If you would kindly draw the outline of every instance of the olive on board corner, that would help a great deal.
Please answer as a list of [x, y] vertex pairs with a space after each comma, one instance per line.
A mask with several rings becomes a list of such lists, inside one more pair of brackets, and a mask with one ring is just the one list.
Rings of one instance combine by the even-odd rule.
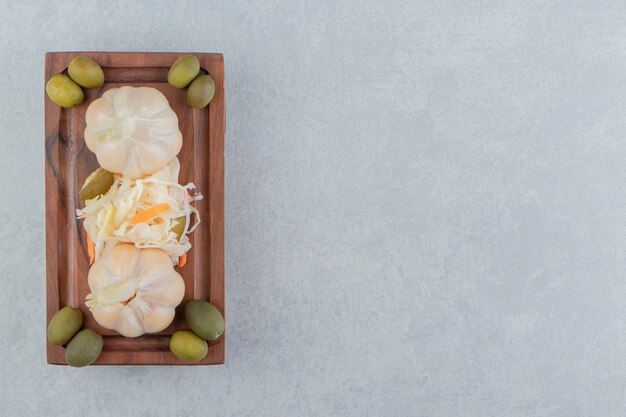
[[176, 60], [168, 72], [168, 83], [174, 87], [180, 89], [187, 87], [196, 77], [200, 71], [200, 63], [197, 57], [193, 55], [186, 55]]
[[55, 345], [64, 345], [69, 342], [74, 335], [79, 331], [83, 321], [83, 315], [81, 311], [68, 306], [66, 306], [56, 313], [52, 318], [47, 329], [47, 337], [50, 342]]
[[79, 85], [86, 88], [95, 88], [103, 86], [105, 79], [103, 70], [97, 62], [87, 57], [78, 56], [73, 58], [68, 67], [68, 73], [71, 79]]
[[186, 99], [189, 106], [195, 108], [204, 108], [210, 103], [214, 96], [215, 92], [215, 84], [213, 79], [209, 74], [204, 74], [196, 77], [188, 87]]
[[74, 336], [67, 345], [65, 353], [65, 359], [70, 366], [75, 367], [83, 367], [92, 364], [99, 356], [103, 347], [103, 337], [97, 333], [92, 329], [83, 329]]
[[174, 333], [170, 340], [170, 349], [173, 354], [183, 361], [192, 362], [198, 361], [206, 357], [208, 350], [208, 346], [206, 341], [198, 336], [194, 332], [187, 330], [182, 330]]
[[48, 96], [54, 103], [64, 108], [70, 108], [78, 105], [82, 103], [84, 99], [84, 94], [80, 86], [73, 81], [68, 77], [62, 74], [57, 74], [50, 78], [46, 85], [45, 89]]
[[224, 331], [225, 324], [224, 319], [220, 311], [214, 306], [208, 302], [203, 300], [191, 300], [185, 304], [185, 316], [186, 320], [193, 332], [202, 338], [208, 341], [213, 341], [218, 339]]

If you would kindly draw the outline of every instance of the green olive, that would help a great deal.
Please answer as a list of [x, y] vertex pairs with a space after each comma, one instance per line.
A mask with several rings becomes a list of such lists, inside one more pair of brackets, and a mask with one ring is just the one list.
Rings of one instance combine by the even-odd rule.
[[174, 355], [176, 355], [179, 359], [190, 362], [198, 361], [204, 358], [208, 352], [208, 346], [206, 341], [199, 337], [191, 331], [185, 330], [178, 331], [173, 334], [170, 341], [170, 349]]
[[203, 108], [207, 106], [214, 97], [215, 89], [214, 81], [210, 75], [200, 75], [194, 79], [189, 86], [186, 97], [188, 105], [194, 108]]
[[92, 199], [100, 195], [104, 194], [110, 189], [114, 182], [114, 175], [110, 172], [101, 167], [88, 176], [83, 185], [79, 193], [80, 198], [85, 201]]
[[182, 216], [175, 219], [174, 220], [178, 223], [169, 230], [173, 231], [177, 235], [177, 239], [179, 242], [182, 237], [184, 231], [186, 220], [186, 216]]
[[65, 359], [70, 366], [75, 367], [83, 367], [92, 364], [99, 356], [103, 347], [103, 337], [91, 329], [83, 329], [71, 339], [66, 348], [65, 355]]
[[198, 74], [200, 70], [200, 63], [197, 57], [192, 55], [187, 55], [177, 59], [168, 72], [168, 83], [174, 87], [180, 89], [187, 87]]
[[185, 306], [185, 317], [193, 332], [202, 338], [208, 341], [212, 341], [218, 339], [224, 331], [224, 318], [218, 309], [208, 302], [201, 300], [191, 300]]
[[71, 61], [68, 67], [68, 72], [71, 79], [81, 86], [87, 88], [91, 88], [102, 87], [104, 83], [104, 72], [97, 62], [89, 58], [78, 56]]
[[66, 306], [55, 314], [52, 318], [48, 326], [47, 333], [48, 340], [55, 345], [64, 345], [79, 331], [83, 321], [83, 316], [81, 311], [68, 306]]
[[45, 87], [47, 94], [52, 101], [58, 105], [65, 108], [70, 108], [82, 103], [84, 99], [84, 95], [82, 89], [73, 81], [68, 77], [62, 74], [57, 74], [50, 78]]

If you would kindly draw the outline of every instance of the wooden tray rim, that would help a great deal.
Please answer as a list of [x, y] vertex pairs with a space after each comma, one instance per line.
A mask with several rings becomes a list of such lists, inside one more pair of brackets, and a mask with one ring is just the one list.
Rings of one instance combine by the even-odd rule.
[[[215, 295], [220, 298], [222, 315], [225, 313], [224, 256], [224, 141], [225, 131], [224, 62], [223, 55], [218, 53], [176, 52], [115, 52], [93, 51], [64, 51], [60, 52], [46, 52], [45, 57], [45, 75], [44, 84], [52, 75], [64, 71], [72, 58], [79, 55], [89, 57], [97, 61], [105, 68], [110, 67], [136, 68], [149, 67], [169, 67], [177, 57], [189, 54], [197, 55], [203, 68], [219, 68], [219, 71], [209, 71], [217, 73], [215, 97], [209, 107], [209, 172], [209, 198], [210, 272], [210, 291], [212, 301]], [[104, 354], [92, 365], [118, 365], [131, 366], [154, 365], [215, 365], [224, 364], [226, 331], [219, 340], [210, 344], [210, 349], [215, 348], [213, 354], [199, 362], [189, 363], [180, 360], [169, 352], [145, 350], [134, 350], [141, 353], [142, 359], [130, 362], [124, 358], [130, 356], [125, 352], [109, 351], [103, 361]], [[51, 284], [58, 286], [58, 268], [56, 264], [57, 246], [50, 244], [58, 227], [56, 216], [46, 215], [46, 325], [60, 306], [58, 290], [51, 291]], [[56, 177], [48, 175], [51, 165], [48, 159], [50, 151], [46, 145], [45, 165], [46, 179], [45, 189], [47, 213], [59, 204], [56, 191], [60, 188]], [[50, 101], [44, 93], [45, 121], [45, 136], [47, 145], [50, 133], [58, 122], [62, 109]], [[52, 345], [46, 340], [47, 363], [55, 365], [66, 365], [63, 355], [64, 348]]]

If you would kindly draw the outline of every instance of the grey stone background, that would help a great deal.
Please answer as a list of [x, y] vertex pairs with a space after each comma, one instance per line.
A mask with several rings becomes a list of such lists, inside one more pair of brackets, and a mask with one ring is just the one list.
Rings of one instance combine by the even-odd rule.
[[[621, 188], [626, 180], [626, 4], [616, 1], [317, 1], [123, 2], [119, 1], [39, 2], [0, 0], [0, 139], [0, 370], [0, 416], [508, 416], [626, 416], [626, 195]], [[227, 363], [220, 367], [96, 367], [80, 370], [46, 365], [44, 308], [43, 53], [55, 50], [178, 51], [224, 52], [227, 76], [226, 191]]]

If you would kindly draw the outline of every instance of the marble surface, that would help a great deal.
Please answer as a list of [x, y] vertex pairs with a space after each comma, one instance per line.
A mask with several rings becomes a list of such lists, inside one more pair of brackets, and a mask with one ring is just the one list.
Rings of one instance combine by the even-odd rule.
[[[620, 191], [626, 180], [626, 5], [616, 1], [357, 1], [159, 2], [135, 1], [33, 2], [0, 0], [0, 141], [0, 370], [0, 416], [391, 416], [568, 416], [626, 416], [626, 194]], [[43, 53], [55, 50], [176, 51], [224, 52], [227, 77], [226, 193], [227, 359], [222, 367], [94, 367], [80, 370], [45, 365]]]

